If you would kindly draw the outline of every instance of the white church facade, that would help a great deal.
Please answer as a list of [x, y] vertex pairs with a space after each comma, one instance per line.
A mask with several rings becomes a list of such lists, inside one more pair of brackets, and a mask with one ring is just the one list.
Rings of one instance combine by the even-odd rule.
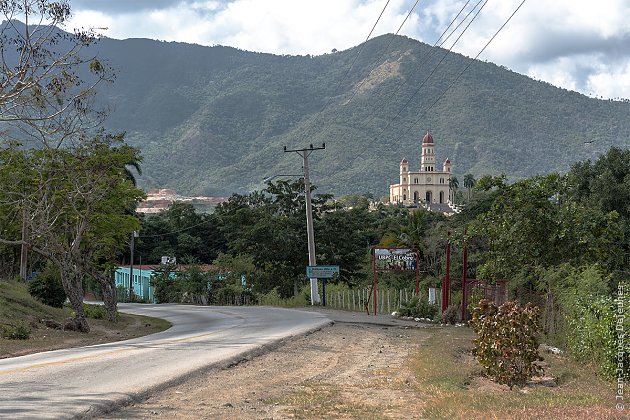
[[433, 138], [431, 134], [427, 132], [422, 140], [421, 150], [420, 171], [410, 171], [409, 162], [404, 158], [400, 163], [399, 182], [395, 184], [390, 185], [390, 203], [400, 203], [407, 206], [419, 205], [428, 206], [443, 204], [446, 207], [449, 203], [449, 183], [451, 176], [452, 165], [449, 159], [445, 160], [440, 170], [436, 167], [435, 150], [435, 146]]

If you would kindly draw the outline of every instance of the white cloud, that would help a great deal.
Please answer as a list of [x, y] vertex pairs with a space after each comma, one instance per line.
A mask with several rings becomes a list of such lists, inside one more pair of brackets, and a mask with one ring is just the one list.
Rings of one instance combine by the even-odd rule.
[[622, 65], [616, 66], [602, 66], [601, 70], [588, 76], [587, 87], [590, 91], [595, 92], [605, 98], [630, 98], [630, 62], [626, 62]]

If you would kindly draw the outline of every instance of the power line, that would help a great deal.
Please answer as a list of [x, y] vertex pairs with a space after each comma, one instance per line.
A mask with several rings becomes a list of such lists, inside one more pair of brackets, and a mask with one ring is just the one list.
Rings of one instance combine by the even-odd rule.
[[526, 0], [522, 0], [522, 1], [519, 5], [503, 24], [495, 33], [479, 52], [473, 59], [471, 59], [467, 65], [457, 76], [451, 83], [438, 97], [427, 109], [422, 112], [420, 116], [404, 134], [408, 133], [432, 108], [436, 105], [453, 86], [459, 79], [478, 58], [485, 50], [496, 37], [504, 28], [510, 21], [513, 17], [520, 9], [522, 7]]
[[[400, 109], [394, 117], [390, 119], [384, 127], [380, 130], [379, 135], [383, 133], [402, 112], [409, 104], [413, 98], [426, 83], [429, 78], [434, 74], [437, 68], [452, 51], [453, 48], [474, 21], [488, 1], [489, 0], [479, 0], [463, 19], [451, 32], [440, 45], [443, 45], [451, 36], [468, 18], [477, 8], [482, 2], [484, 2], [481, 8], [479, 8], [468, 24], [438, 63], [433, 69], [428, 77], [424, 79], [424, 80], [420, 86]], [[470, 3], [467, 1], [459, 12], [440, 36], [434, 45], [434, 48], [448, 31], [461, 14], [465, 8]], [[351, 166], [356, 160], [364, 155], [368, 148], [364, 147], [362, 151], [356, 155], [350, 162], [347, 167]], [[368, 141], [368, 145], [374, 142], [379, 137], [375, 136]], [[428, 55], [431, 59], [435, 53], [435, 49], [432, 54]]]
[[[400, 25], [395, 34], [393, 34], [385, 48], [370, 70], [369, 74], [376, 68], [381, 59], [386, 53], [389, 49], [393, 41], [402, 29], [404, 25], [407, 21], [411, 15], [418, 4], [420, 0], [416, 0], [414, 4], [409, 11], [403, 21]], [[352, 95], [347, 102], [351, 102], [354, 98], [359, 90], [363, 85], [367, 79], [363, 79], [360, 83], [354, 90]]]
[[[347, 78], [358, 59], [364, 49], [367, 42], [370, 38], [372, 34], [379, 22], [389, 4], [391, 0], [387, 0], [376, 21], [372, 27], [365, 41], [361, 45], [351, 64], [344, 75], [338, 83], [340, 86]], [[330, 96], [327, 101], [324, 105], [317, 113], [313, 118], [313, 125], [317, 121], [318, 117], [322, 114], [324, 110], [328, 108], [332, 102], [334, 97]]]
[[161, 234], [147, 235], [138, 236], [138, 238], [142, 239], [143, 238], [151, 238], [165, 236], [170, 235], [188, 230], [202, 225], [210, 222], [212, 220], [206, 220], [206, 221], [180, 229], [173, 231]]
[[392, 119], [396, 119], [403, 111], [426, 83], [433, 75], [437, 69], [452, 51], [452, 50], [459, 41], [470, 26], [481, 12], [489, 0], [480, 0], [471, 11], [453, 31], [451, 34], [458, 29], [461, 24], [465, 21], [473, 10], [483, 1], [484, 1], [483, 5], [479, 9], [472, 18], [451, 46], [435, 66], [428, 76], [424, 79], [420, 85], [413, 93], [405, 103], [399, 110], [397, 114]]
[[[471, 0], [467, 0], [458, 13], [451, 21], [447, 27], [433, 45], [433, 47], [437, 46], [442, 47], [446, 42], [459, 28], [467, 19], [474, 10], [479, 3], [484, 0], [480, 0], [475, 7], [472, 8], [464, 18], [450, 33], [440, 44], [440, 42], [465, 9]], [[421, 63], [418, 70], [424, 68], [425, 64], [431, 61], [432, 57], [437, 54], [437, 49], [433, 48], [426, 58]], [[403, 85], [408, 84], [406, 80], [403, 79], [389, 96], [389, 97], [393, 99]], [[355, 94], [349, 99], [351, 100], [354, 98]]]

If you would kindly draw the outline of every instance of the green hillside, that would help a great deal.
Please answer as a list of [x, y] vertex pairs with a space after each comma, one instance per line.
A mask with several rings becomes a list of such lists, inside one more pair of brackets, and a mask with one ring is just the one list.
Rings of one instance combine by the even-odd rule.
[[283, 145], [291, 148], [326, 142], [326, 150], [312, 154], [312, 177], [320, 192], [339, 194], [354, 192], [383, 195], [398, 175], [398, 164], [404, 156], [410, 161], [412, 170], [419, 168], [420, 140], [428, 129], [434, 134], [438, 162], [450, 157], [456, 175], [506, 173], [514, 179], [556, 170], [564, 171], [575, 161], [598, 156], [611, 146], [630, 147], [630, 103], [598, 100], [536, 81], [490, 63], [474, 62], [432, 109], [428, 110], [471, 60], [458, 54], [450, 54], [434, 72], [434, 67], [446, 52], [405, 37], [386, 35], [368, 41], [352, 69], [347, 72], [361, 47], [320, 56], [280, 56], [248, 52], [221, 46], [210, 47], [136, 39], [120, 41], [105, 39], [98, 45], [100, 57], [107, 58], [118, 72], [115, 84], [100, 89], [112, 108], [108, 128], [127, 132], [128, 142], [141, 148], [145, 159], [140, 183], [144, 188], [167, 187], [184, 194], [225, 195], [261, 188], [264, 176], [301, 173], [301, 159], [295, 154], [283, 154]]

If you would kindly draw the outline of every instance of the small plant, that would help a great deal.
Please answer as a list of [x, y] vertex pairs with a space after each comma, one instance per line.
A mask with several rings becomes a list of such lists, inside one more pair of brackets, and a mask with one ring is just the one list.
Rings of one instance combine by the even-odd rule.
[[45, 269], [38, 275], [29, 282], [28, 287], [29, 294], [49, 306], [61, 308], [66, 300], [66, 295], [62, 283], [60, 274], [58, 268], [51, 263], [47, 263]]
[[522, 386], [534, 376], [543, 372], [543, 368], [536, 363], [543, 360], [538, 353], [539, 344], [537, 338], [540, 329], [539, 318], [539, 309], [530, 303], [523, 307], [513, 301], [507, 302], [497, 308], [495, 304], [483, 298], [472, 314], [471, 326], [478, 336], [473, 342], [474, 346], [473, 352], [480, 364], [484, 367], [486, 374], [499, 383], [508, 385], [512, 389], [515, 385]]
[[401, 306], [399, 312], [400, 316], [408, 316], [416, 318], [425, 318], [434, 319], [438, 312], [438, 306], [435, 304], [431, 304], [426, 301], [419, 296], [415, 296], [413, 299], [408, 302], [404, 302]]
[[2, 338], [14, 340], [26, 340], [30, 338], [31, 329], [21, 320], [18, 320], [15, 325], [3, 325], [1, 328], [0, 326]]
[[106, 308], [102, 305], [83, 304], [84, 311], [87, 318], [96, 319], [106, 319], [107, 315]]
[[450, 305], [442, 314], [441, 320], [443, 324], [449, 324], [453, 325], [460, 321], [460, 309], [458, 305]]

